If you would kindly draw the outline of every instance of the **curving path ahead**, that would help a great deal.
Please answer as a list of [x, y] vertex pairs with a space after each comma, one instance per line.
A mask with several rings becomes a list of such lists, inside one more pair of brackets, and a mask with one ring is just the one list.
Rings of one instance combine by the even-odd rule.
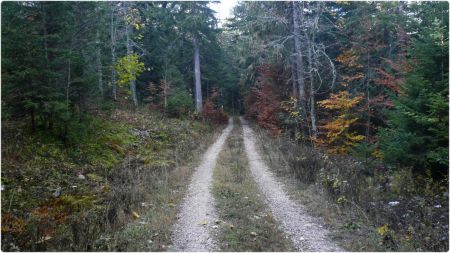
[[240, 117], [243, 128], [245, 149], [248, 157], [251, 171], [257, 183], [258, 187], [265, 197], [266, 201], [272, 212], [273, 217], [279, 222], [284, 232], [289, 235], [295, 246], [299, 251], [344, 251], [327, 237], [328, 231], [319, 225], [314, 218], [307, 214], [303, 206], [290, 199], [284, 190], [281, 183], [277, 181], [258, 153], [255, 147], [255, 143], [252, 131], [244, 119]]
[[210, 190], [212, 183], [213, 170], [216, 165], [217, 158], [224, 145], [225, 141], [233, 128], [233, 121], [231, 117], [228, 125], [221, 135], [207, 151], [204, 155], [201, 163], [194, 173], [186, 196], [183, 201], [177, 223], [174, 228], [173, 239], [172, 237], [173, 245], [169, 250], [172, 251], [217, 251], [214, 236], [212, 233], [212, 227], [217, 216], [214, 209], [214, 200]]

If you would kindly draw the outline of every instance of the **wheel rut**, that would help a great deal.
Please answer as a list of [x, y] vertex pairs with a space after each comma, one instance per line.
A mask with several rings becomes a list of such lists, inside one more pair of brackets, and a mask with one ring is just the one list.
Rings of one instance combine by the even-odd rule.
[[279, 182], [262, 160], [255, 147], [255, 142], [252, 130], [241, 116], [241, 121], [243, 129], [245, 148], [249, 162], [251, 172], [254, 177], [259, 189], [265, 197], [267, 204], [270, 208], [273, 216], [279, 223], [284, 232], [289, 235], [298, 251], [345, 251], [334, 243], [328, 236], [328, 231], [313, 217], [307, 214], [304, 207], [300, 204], [290, 199], [283, 188], [283, 184]]
[[183, 201], [180, 213], [178, 216], [178, 221], [174, 227], [173, 238], [172, 236], [173, 245], [168, 249], [171, 251], [213, 251], [217, 250], [215, 238], [212, 227], [217, 216], [214, 207], [214, 200], [210, 190], [212, 183], [213, 170], [216, 165], [218, 155], [223, 148], [225, 142], [233, 127], [233, 121], [231, 117], [228, 125], [212, 146], [208, 148], [203, 157], [201, 163], [197, 168], [193, 175], [187, 194]]

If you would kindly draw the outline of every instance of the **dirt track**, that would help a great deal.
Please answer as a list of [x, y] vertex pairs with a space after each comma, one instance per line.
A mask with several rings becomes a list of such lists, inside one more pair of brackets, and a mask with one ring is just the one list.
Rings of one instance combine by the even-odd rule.
[[289, 235], [298, 251], [344, 251], [329, 239], [327, 235], [328, 231], [320, 225], [318, 221], [306, 213], [304, 207], [300, 204], [290, 199], [284, 190], [282, 184], [278, 182], [263, 161], [255, 148], [255, 143], [252, 131], [244, 119], [240, 118], [243, 128], [245, 149], [248, 157], [251, 171], [260, 190], [265, 196], [267, 205], [270, 207], [273, 216], [280, 224], [283, 231]]
[[168, 250], [173, 251], [213, 251], [217, 250], [212, 227], [216, 218], [216, 213], [214, 209], [214, 200], [211, 194], [210, 189], [212, 182], [213, 169], [215, 168], [218, 155], [223, 147], [225, 142], [233, 127], [233, 122], [231, 118], [228, 125], [221, 135], [212, 146], [208, 149], [204, 155], [201, 163], [194, 174], [186, 196], [181, 207], [181, 211], [178, 218], [179, 219], [174, 229], [173, 238], [173, 246]]

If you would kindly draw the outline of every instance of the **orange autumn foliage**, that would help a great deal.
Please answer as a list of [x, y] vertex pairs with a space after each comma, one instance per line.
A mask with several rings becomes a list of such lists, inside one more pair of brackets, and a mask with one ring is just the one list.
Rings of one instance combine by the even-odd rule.
[[216, 107], [214, 102], [218, 95], [218, 90], [214, 87], [213, 86], [212, 91], [212, 92], [210, 96], [205, 102], [203, 105], [201, 115], [203, 119], [204, 120], [212, 122], [216, 124], [225, 124], [228, 122], [229, 116], [224, 112], [223, 107], [217, 108]]
[[276, 76], [270, 65], [263, 65], [258, 69], [259, 75], [257, 79], [256, 86], [252, 89], [250, 93], [246, 98], [247, 111], [246, 116], [248, 118], [255, 119], [261, 127], [269, 130], [272, 134], [277, 135], [281, 133], [281, 129], [279, 126], [279, 122], [278, 115], [281, 111], [280, 105], [281, 101], [278, 89], [273, 85], [271, 81]]
[[3, 211], [1, 222], [2, 220], [1, 232], [4, 233], [9, 233], [21, 235], [24, 231], [25, 232], [27, 225], [26, 221], [24, 219], [13, 217], [10, 213], [4, 212]]
[[319, 102], [320, 107], [332, 111], [336, 111], [337, 115], [330, 121], [318, 127], [324, 130], [324, 133], [314, 140], [318, 146], [324, 147], [333, 153], [337, 153], [341, 154], [346, 153], [358, 142], [364, 139], [364, 136], [360, 135], [355, 132], [351, 131], [351, 127], [358, 119], [352, 110], [363, 98], [362, 96], [351, 97], [348, 91], [342, 91], [335, 94], [331, 94], [330, 98]]
[[362, 67], [364, 66], [360, 63], [360, 57], [354, 50], [350, 49], [349, 50], [345, 50], [341, 55], [337, 56], [336, 61], [340, 63], [341, 68], [345, 70], [344, 73], [347, 73], [341, 75], [342, 80], [341, 83], [342, 86], [346, 87], [353, 82], [357, 82], [362, 80], [366, 77], [362, 71]]
[[58, 229], [60, 225], [65, 223], [68, 218], [70, 212], [69, 208], [66, 203], [59, 199], [51, 199], [42, 205], [34, 209], [31, 213], [37, 220], [41, 231], [44, 236], [54, 236]]

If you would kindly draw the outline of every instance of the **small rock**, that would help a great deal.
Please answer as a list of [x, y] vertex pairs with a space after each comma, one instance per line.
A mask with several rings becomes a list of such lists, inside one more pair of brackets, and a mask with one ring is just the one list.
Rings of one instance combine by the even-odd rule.
[[61, 195], [62, 189], [61, 187], [58, 187], [53, 194], [54, 197], [59, 197]]
[[260, 217], [256, 215], [254, 215], [254, 219], [260, 219]]
[[83, 180], [87, 178], [82, 174], [78, 174], [78, 179]]
[[396, 206], [401, 202], [397, 201], [392, 201], [387, 203], [389, 204], [387, 205], [392, 206]]
[[252, 232], [249, 233], [253, 236], [257, 236], [257, 233], [252, 231]]
[[43, 237], [37, 242], [39, 244], [49, 240], [53, 238], [52, 237], [47, 235]]
[[151, 240], [146, 241], [150, 244], [152, 244], [154, 242]]

